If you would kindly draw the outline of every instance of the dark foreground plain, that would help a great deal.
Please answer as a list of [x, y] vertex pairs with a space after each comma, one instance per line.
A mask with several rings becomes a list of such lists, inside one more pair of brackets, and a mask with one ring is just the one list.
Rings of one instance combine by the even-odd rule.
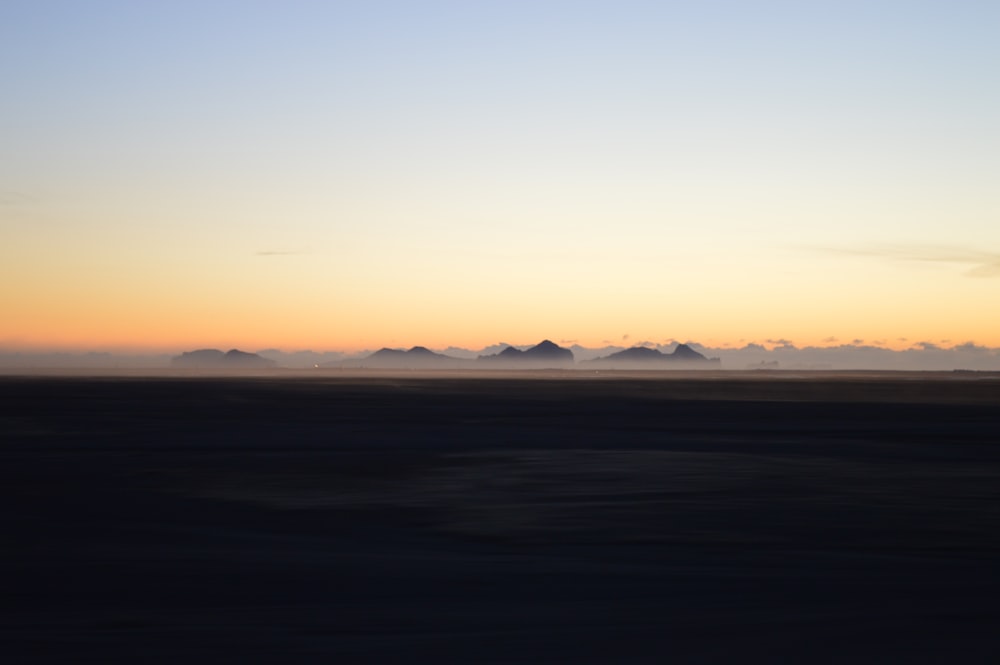
[[785, 374], [619, 375], [545, 372], [522, 376], [128, 377], [0, 377], [0, 464], [3, 578], [0, 635], [5, 662], [330, 662], [342, 663], [487, 662], [996, 663], [1000, 652], [1000, 378], [983, 374]]

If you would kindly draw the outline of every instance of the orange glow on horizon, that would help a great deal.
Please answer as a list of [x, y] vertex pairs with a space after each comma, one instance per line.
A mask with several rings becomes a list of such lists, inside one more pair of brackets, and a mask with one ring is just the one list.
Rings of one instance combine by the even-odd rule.
[[712, 349], [738, 349], [753, 343], [771, 350], [787, 343], [795, 347], [835, 348], [841, 346], [871, 346], [899, 351], [914, 348], [926, 343], [948, 348], [968, 343], [991, 348], [1000, 348], [1000, 339], [929, 335], [889, 339], [884, 336], [819, 338], [764, 335], [753, 337], [723, 338], [715, 335], [661, 336], [624, 335], [580, 337], [562, 337], [542, 332], [446, 339], [435, 336], [378, 336], [356, 339], [288, 334], [260, 335], [238, 335], [221, 332], [210, 334], [179, 330], [175, 332], [161, 330], [157, 333], [132, 332], [112, 335], [105, 331], [90, 331], [90, 336], [77, 333], [12, 336], [0, 340], [0, 352], [107, 352], [131, 354], [174, 353], [202, 348], [237, 349], [248, 351], [275, 349], [287, 352], [309, 350], [317, 352], [332, 351], [350, 353], [387, 347], [394, 348], [426, 347], [438, 350], [454, 347], [475, 351], [500, 343], [520, 345], [535, 344], [545, 338], [567, 347], [576, 344], [586, 348], [601, 348], [606, 346], [667, 345], [673, 342], [693, 342]]

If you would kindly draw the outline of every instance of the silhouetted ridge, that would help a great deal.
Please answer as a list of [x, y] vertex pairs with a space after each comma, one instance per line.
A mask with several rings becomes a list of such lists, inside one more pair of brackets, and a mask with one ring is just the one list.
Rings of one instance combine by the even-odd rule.
[[599, 358], [588, 361], [584, 364], [588, 365], [622, 369], [644, 369], [648, 368], [671, 369], [709, 369], [721, 367], [721, 361], [717, 358], [709, 359], [686, 344], [679, 344], [671, 354], [663, 353], [656, 349], [645, 347], [633, 347]]
[[216, 349], [201, 349], [184, 353], [171, 359], [171, 366], [181, 368], [202, 368], [225, 369], [250, 368], [267, 368], [275, 366], [275, 362], [254, 353], [243, 352], [237, 349], [232, 349], [225, 353]]
[[393, 358], [405, 356], [406, 352], [400, 349], [383, 348], [370, 355], [367, 359], [370, 360], [384, 358]]
[[702, 354], [696, 351], [686, 344], [680, 343], [670, 355], [677, 359], [692, 360], [707, 360], [707, 358]]
[[407, 353], [411, 354], [436, 356], [447, 357], [442, 354], [436, 353], [422, 346], [413, 346]]
[[542, 358], [566, 361], [572, 363], [574, 359], [572, 352], [568, 349], [563, 348], [548, 340], [544, 340], [537, 345], [525, 351], [524, 354], [532, 358]]
[[544, 340], [538, 344], [524, 351], [512, 346], [507, 347], [497, 354], [479, 356], [478, 361], [502, 365], [538, 368], [551, 368], [569, 366], [574, 365], [574, 357], [572, 351], [559, 346], [549, 340]]
[[217, 349], [201, 349], [189, 352], [184, 352], [179, 356], [172, 359], [172, 364], [210, 363], [221, 364], [225, 359], [225, 353]]
[[415, 346], [408, 350], [384, 348], [362, 359], [339, 362], [339, 367], [356, 368], [395, 369], [456, 369], [461, 367], [469, 361], [434, 352], [422, 346]]
[[646, 347], [633, 347], [607, 356], [608, 359], [637, 360], [641, 361], [648, 360], [654, 360], [659, 361], [668, 357], [657, 349]]

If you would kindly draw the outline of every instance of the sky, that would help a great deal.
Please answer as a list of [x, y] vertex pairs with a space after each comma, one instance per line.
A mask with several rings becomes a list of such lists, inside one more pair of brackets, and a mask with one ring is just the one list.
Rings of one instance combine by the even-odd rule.
[[683, 2], [412, 2], [138, 2], [5, 0], [0, 10], [0, 349], [169, 351], [196, 348], [352, 349], [413, 346], [478, 348], [501, 341], [519, 344], [547, 338], [594, 346], [633, 340], [693, 340], [716, 348], [780, 338], [800, 346], [863, 343], [903, 349], [917, 343], [1000, 345], [1000, 39], [1000, 3], [991, 1]]

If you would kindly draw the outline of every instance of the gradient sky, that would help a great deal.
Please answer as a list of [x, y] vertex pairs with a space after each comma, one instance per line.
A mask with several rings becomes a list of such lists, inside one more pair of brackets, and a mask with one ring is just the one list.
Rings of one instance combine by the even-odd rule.
[[674, 338], [721, 346], [782, 337], [800, 345], [863, 339], [901, 348], [918, 341], [1000, 343], [1000, 3], [992, 1], [682, 2], [136, 2], [5, 0], [0, 9], [0, 348], [177, 350], [198, 347], [351, 349], [410, 345], [479, 347], [499, 341], [575, 340], [585, 345]]

